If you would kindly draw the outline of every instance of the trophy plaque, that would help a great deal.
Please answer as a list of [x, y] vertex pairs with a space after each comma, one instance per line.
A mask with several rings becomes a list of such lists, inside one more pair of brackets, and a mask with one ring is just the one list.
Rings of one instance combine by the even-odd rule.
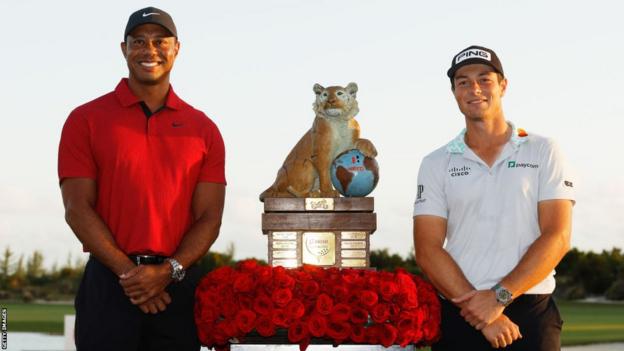
[[307, 264], [325, 267], [370, 268], [370, 236], [376, 229], [376, 215], [374, 211], [374, 197], [355, 197], [353, 198], [266, 198], [264, 202], [264, 212], [262, 216], [262, 232], [268, 236], [268, 257], [270, 265], [292, 268]]

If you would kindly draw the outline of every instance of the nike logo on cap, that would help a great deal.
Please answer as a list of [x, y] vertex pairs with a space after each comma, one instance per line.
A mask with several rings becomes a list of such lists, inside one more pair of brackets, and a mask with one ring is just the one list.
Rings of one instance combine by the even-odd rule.
[[156, 13], [154, 12], [152, 13], [144, 13], [143, 12], [142, 17], [147, 17], [153, 15], [160, 15], [160, 13]]

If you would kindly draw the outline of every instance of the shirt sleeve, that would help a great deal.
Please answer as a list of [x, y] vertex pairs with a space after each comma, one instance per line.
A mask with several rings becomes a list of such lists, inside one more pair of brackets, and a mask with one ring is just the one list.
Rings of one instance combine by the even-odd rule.
[[426, 157], [422, 161], [419, 172], [417, 194], [414, 204], [413, 216], [424, 215], [433, 215], [448, 219], [448, 209], [446, 197], [444, 189], [444, 171], [441, 172], [437, 164], [430, 157]]
[[545, 144], [545, 148], [542, 152], [542, 159], [540, 167], [539, 182], [539, 190], [538, 201], [557, 199], [568, 199], [575, 202], [574, 181], [573, 176], [566, 163], [559, 147], [555, 142], [549, 139]]
[[90, 178], [96, 180], [97, 174], [97, 167], [92, 150], [90, 138], [90, 129], [88, 123], [85, 117], [74, 110], [69, 116], [66, 121], [63, 128], [59, 145], [58, 160], [58, 174], [60, 183], [66, 178]]
[[212, 124], [212, 127], [206, 138], [207, 152], [204, 158], [198, 181], [203, 182], [226, 184], [225, 171], [225, 148], [223, 139], [216, 125]]

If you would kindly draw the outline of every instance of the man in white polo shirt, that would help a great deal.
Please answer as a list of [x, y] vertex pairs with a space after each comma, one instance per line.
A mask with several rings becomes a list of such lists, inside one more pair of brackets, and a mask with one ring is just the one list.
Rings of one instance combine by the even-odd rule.
[[505, 348], [511, 350], [559, 350], [562, 321], [551, 295], [555, 287], [554, 268], [569, 249], [574, 192], [573, 183], [556, 144], [550, 139], [527, 133], [504, 118], [501, 100], [508, 84], [499, 59], [492, 50], [478, 46], [471, 46], [454, 56], [448, 75], [456, 101], [465, 119], [466, 128], [448, 144], [434, 151], [423, 159], [418, 176], [418, 192], [414, 207], [414, 239], [417, 262], [440, 293], [442, 306], [442, 337], [432, 350], [487, 350], [491, 348]]

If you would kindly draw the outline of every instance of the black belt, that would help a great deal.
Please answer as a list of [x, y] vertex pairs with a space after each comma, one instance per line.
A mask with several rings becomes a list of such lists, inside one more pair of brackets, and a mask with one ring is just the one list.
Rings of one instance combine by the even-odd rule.
[[128, 255], [129, 258], [137, 265], [147, 265], [160, 264], [164, 262], [167, 257], [163, 256], [153, 255]]

